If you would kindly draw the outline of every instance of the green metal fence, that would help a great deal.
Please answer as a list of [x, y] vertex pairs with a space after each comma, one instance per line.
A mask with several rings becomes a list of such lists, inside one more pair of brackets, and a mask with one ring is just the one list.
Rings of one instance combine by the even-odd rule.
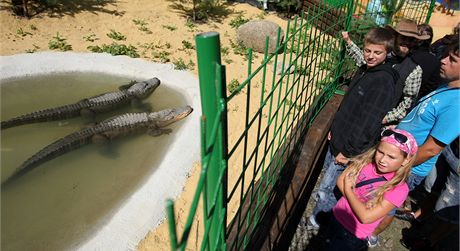
[[[201, 172], [198, 184], [187, 219], [179, 237], [177, 233], [173, 202], [169, 200], [167, 208], [172, 250], [185, 250], [197, 213], [201, 199], [203, 209], [198, 244], [199, 250], [242, 250], [248, 247], [264, 213], [274, 188], [282, 175], [285, 162], [299, 142], [299, 135], [303, 135], [320, 110], [334, 93], [338, 86], [346, 82], [353, 70], [353, 65], [346, 60], [340, 31], [349, 29], [353, 39], [359, 39], [370, 27], [396, 22], [401, 18], [410, 18], [420, 22], [428, 22], [434, 2], [384, 0], [385, 6], [373, 3], [370, 7], [367, 2], [350, 0], [334, 1], [334, 5], [310, 0], [303, 3], [302, 15], [288, 22], [285, 32], [278, 30], [276, 53], [268, 54], [269, 42], [267, 37], [265, 53], [255, 53], [248, 49], [247, 78], [236, 86], [232, 85], [232, 92], [227, 92], [225, 68], [221, 63], [219, 34], [215, 32], [203, 33], [196, 36], [202, 108], [201, 138], [202, 152]], [[241, 104], [242, 100], [245, 107], [238, 107], [235, 103]], [[259, 66], [254, 61], [261, 61]]]

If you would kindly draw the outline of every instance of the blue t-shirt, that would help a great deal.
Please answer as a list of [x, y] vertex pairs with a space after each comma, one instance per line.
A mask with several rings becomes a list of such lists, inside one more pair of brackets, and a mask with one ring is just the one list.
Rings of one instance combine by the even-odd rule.
[[[446, 83], [434, 91], [427, 95], [421, 98], [417, 105], [399, 124], [397, 128], [410, 132], [415, 138], [419, 147], [423, 144], [429, 136], [447, 145], [451, 143], [454, 139], [460, 135], [460, 89], [456, 88], [448, 88]], [[439, 154], [412, 168], [412, 173], [422, 176], [427, 176], [438, 159]]]

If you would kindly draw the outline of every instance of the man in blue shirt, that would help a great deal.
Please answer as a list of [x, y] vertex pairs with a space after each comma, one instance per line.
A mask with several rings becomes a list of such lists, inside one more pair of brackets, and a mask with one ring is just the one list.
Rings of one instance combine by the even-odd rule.
[[[410, 190], [413, 190], [429, 173], [434, 166], [442, 150], [460, 135], [460, 64], [459, 41], [457, 36], [449, 46], [449, 54], [441, 60], [441, 66], [440, 75], [449, 84], [444, 84], [434, 91], [420, 99], [412, 110], [399, 124], [397, 128], [410, 132], [415, 138], [419, 146], [414, 166], [407, 182]], [[380, 224], [371, 236], [373, 238], [386, 229], [388, 225], [392, 222], [394, 216], [387, 216]]]

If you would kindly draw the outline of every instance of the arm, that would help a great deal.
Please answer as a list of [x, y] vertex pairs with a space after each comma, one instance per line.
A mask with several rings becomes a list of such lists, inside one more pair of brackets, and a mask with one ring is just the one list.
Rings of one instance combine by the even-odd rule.
[[445, 144], [437, 140], [431, 136], [428, 136], [427, 140], [419, 147], [414, 165], [414, 166], [418, 165], [435, 156], [441, 152], [444, 148]]
[[387, 215], [395, 206], [391, 203], [385, 199], [380, 203], [370, 208], [366, 206], [366, 203], [360, 201], [358, 197], [354, 192], [354, 187], [352, 187], [352, 183], [351, 178], [347, 177], [347, 175], [342, 176], [345, 172], [339, 177], [338, 184], [340, 190], [339, 181], [341, 179], [343, 179], [343, 185], [341, 190], [344, 196], [347, 200], [349, 204], [355, 215], [360, 222], [364, 224], [368, 224], [374, 222], [379, 219]]
[[408, 112], [415, 102], [421, 85], [422, 77], [423, 70], [418, 65], [414, 70], [406, 79], [403, 90], [403, 97], [402, 101], [385, 116], [383, 120], [383, 123], [397, 122], [404, 118]]
[[347, 52], [355, 62], [358, 67], [360, 67], [366, 63], [364, 60], [363, 53], [361, 49], [351, 40], [347, 31], [343, 31], [342, 34], [343, 39], [346, 43], [346, 48]]

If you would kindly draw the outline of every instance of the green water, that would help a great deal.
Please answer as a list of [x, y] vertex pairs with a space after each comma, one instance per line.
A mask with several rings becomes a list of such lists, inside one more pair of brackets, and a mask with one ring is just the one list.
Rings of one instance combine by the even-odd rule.
[[[157, 137], [146, 135], [136, 135], [121, 139], [104, 146], [88, 145], [58, 157], [41, 165], [19, 178], [3, 186], [1, 190], [1, 250], [55, 250], [70, 249], [87, 237], [91, 236], [99, 225], [104, 223], [123, 201], [133, 193], [158, 166], [175, 136], [175, 131], [182, 123], [178, 122], [170, 127], [174, 133]], [[25, 113], [76, 102], [81, 99], [102, 93], [117, 90], [118, 86], [129, 83], [130, 79], [98, 74], [73, 74], [69, 74], [19, 79], [1, 84], [1, 119], [5, 120]], [[25, 125], [7, 129], [1, 132], [1, 177], [3, 181], [25, 160], [50, 143], [87, 125], [88, 121], [80, 118], [66, 120]], [[151, 104], [154, 111], [166, 108], [186, 105], [183, 96], [162, 84], [145, 102]], [[97, 121], [125, 112], [140, 112], [130, 106], [110, 113], [96, 116]]]

